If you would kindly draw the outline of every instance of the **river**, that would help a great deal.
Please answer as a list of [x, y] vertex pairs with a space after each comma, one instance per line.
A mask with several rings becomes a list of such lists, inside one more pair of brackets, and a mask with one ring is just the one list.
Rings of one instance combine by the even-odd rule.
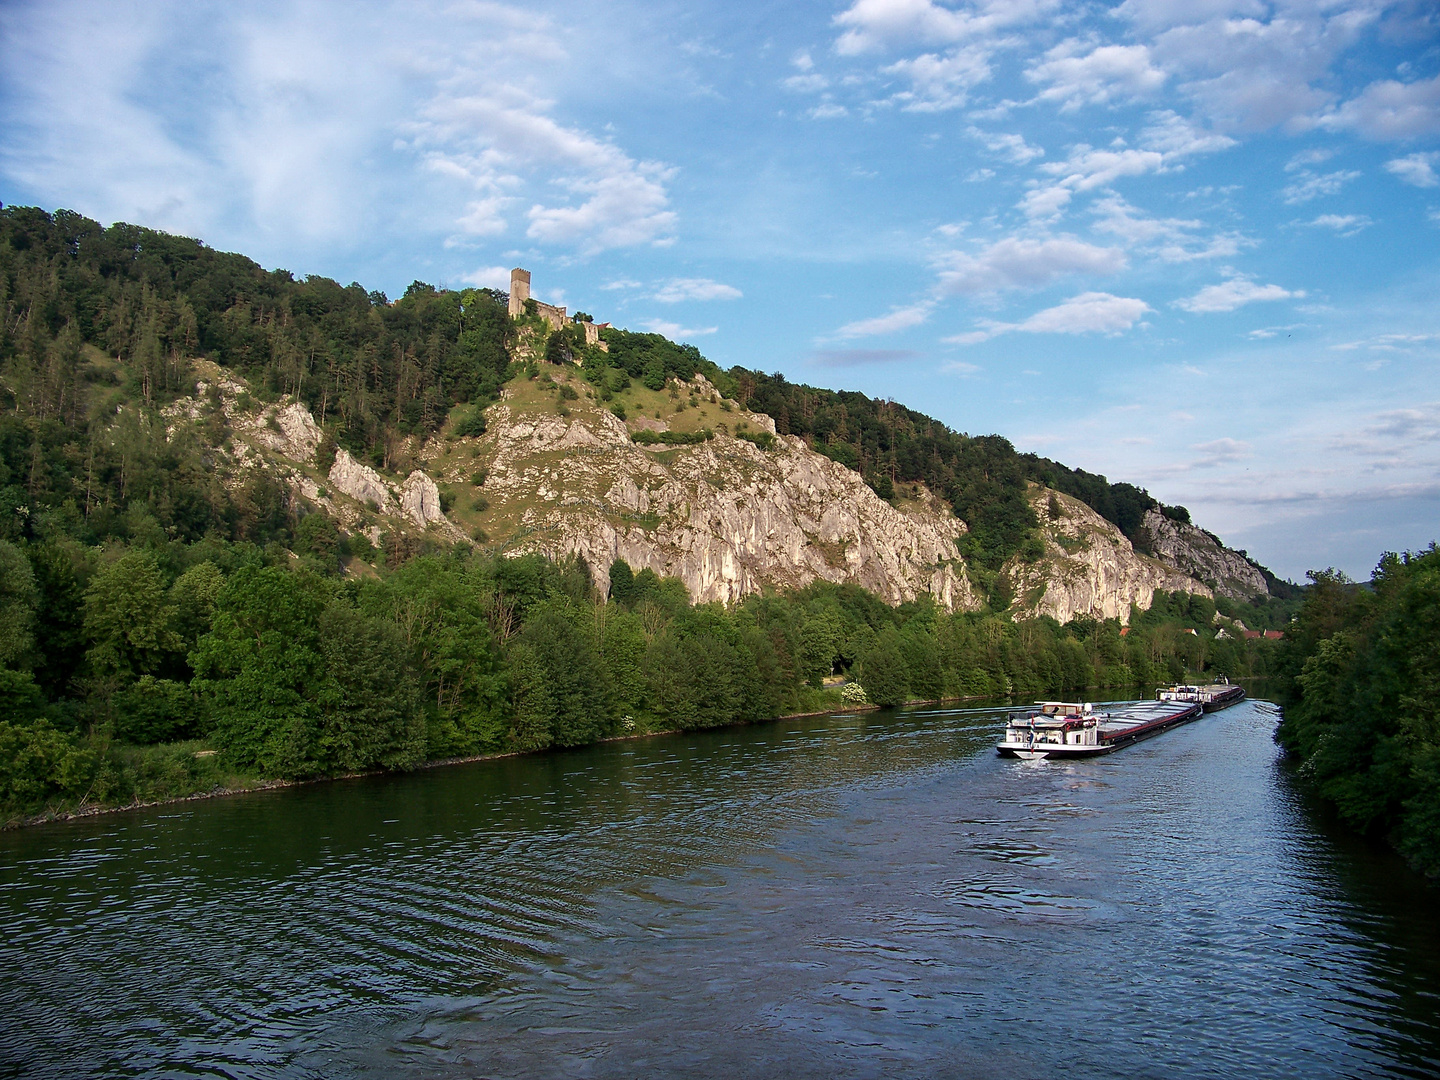
[[1273, 709], [1249, 702], [1090, 763], [1013, 762], [992, 752], [1001, 721], [993, 710], [925, 710], [799, 719], [168, 806], [0, 834], [0, 1076], [483, 1077], [1328, 1077], [1440, 1075], [1440, 941], [1436, 897], [1394, 859], [1332, 830], [1295, 790], [1272, 742]]

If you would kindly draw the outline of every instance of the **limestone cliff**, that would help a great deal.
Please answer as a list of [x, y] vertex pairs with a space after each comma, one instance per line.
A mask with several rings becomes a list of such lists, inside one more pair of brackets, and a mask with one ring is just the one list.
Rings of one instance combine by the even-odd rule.
[[1171, 566], [1210, 585], [1217, 594], [1237, 600], [1246, 601], [1269, 596], [1269, 589], [1264, 575], [1242, 555], [1225, 547], [1211, 534], [1189, 523], [1174, 521], [1153, 508], [1144, 517], [1142, 528], [1154, 555]]
[[[776, 434], [773, 419], [726, 402], [703, 378], [656, 393], [633, 388], [627, 396], [633, 415], [622, 420], [573, 371], [545, 368], [537, 379], [513, 381], [487, 413], [488, 431], [480, 438], [437, 437], [404, 445], [394, 460], [406, 464], [393, 475], [357, 460], [342, 447], [321, 462], [324, 434], [304, 405], [286, 398], [266, 405], [253, 400], [241, 379], [200, 360], [197, 393], [166, 408], [167, 430], [222, 419], [231, 436], [216, 451], [216, 468], [226, 486], [239, 487], [255, 469], [265, 469], [289, 487], [301, 512], [308, 505], [377, 543], [382, 534], [428, 534], [445, 542], [474, 542], [505, 554], [583, 555], [604, 590], [614, 558], [684, 581], [694, 600], [729, 603], [765, 590], [801, 587], [815, 580], [859, 584], [892, 604], [928, 595], [946, 610], [973, 610], [982, 604], [955, 542], [967, 529], [944, 502], [916, 486], [894, 505], [879, 499], [856, 472], [810, 449], [800, 438]], [[1156, 589], [1222, 594], [1244, 598], [1265, 594], [1264, 578], [1256, 568], [1202, 531], [1151, 512], [1145, 523], [1155, 557], [1138, 554], [1120, 531], [1080, 501], [1032, 484], [1029, 497], [1041, 526], [1044, 554], [1033, 562], [1015, 558], [1000, 572], [1018, 617], [1048, 615], [1064, 623], [1075, 615], [1127, 619], [1132, 604], [1147, 608]], [[639, 444], [668, 431], [682, 431], [700, 442]]]
[[[765, 589], [799, 587], [816, 579], [859, 584], [894, 604], [928, 593], [946, 610], [978, 606], [954, 542], [966, 529], [942, 504], [902, 511], [879, 499], [855, 472], [810, 450], [799, 438], [778, 436], [768, 450], [726, 431], [697, 446], [636, 445], [625, 422], [588, 401], [572, 405], [569, 416], [539, 412], [507, 389], [505, 400], [487, 410], [488, 432], [474, 448], [486, 471], [485, 500], [494, 510], [489, 536], [511, 552], [536, 551], [556, 556], [583, 555], [604, 588], [608, 587], [608, 566], [616, 558], [684, 581], [696, 601], [732, 602]], [[725, 425], [773, 434], [770, 418], [736, 411]], [[445, 477], [461, 483], [470, 465], [463, 459]], [[634, 426], [659, 427], [646, 417]]]
[[1131, 604], [1148, 609], [1156, 589], [1213, 595], [1209, 586], [1159, 560], [1137, 553], [1126, 535], [1078, 499], [1033, 484], [1028, 496], [1042, 530], [1044, 557], [1031, 563], [1014, 558], [1002, 571], [1013, 590], [1016, 617], [1048, 615], [1063, 623], [1078, 615], [1128, 620]]

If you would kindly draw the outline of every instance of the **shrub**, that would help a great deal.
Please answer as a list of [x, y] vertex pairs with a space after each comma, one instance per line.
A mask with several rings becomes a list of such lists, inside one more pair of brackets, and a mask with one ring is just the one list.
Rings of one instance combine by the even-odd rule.
[[485, 434], [487, 425], [483, 407], [476, 405], [461, 412], [455, 423], [454, 434], [458, 437], [479, 437]]
[[709, 427], [695, 432], [680, 432], [668, 430], [659, 432], [646, 430], [632, 433], [632, 441], [641, 445], [695, 445], [714, 439], [714, 433]]

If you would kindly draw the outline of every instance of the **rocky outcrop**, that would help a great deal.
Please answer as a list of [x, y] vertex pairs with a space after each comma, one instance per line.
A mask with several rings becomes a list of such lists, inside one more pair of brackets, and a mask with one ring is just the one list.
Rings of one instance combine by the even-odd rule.
[[1131, 604], [1147, 610], [1157, 589], [1212, 595], [1211, 588], [1158, 560], [1138, 554], [1124, 533], [1081, 501], [1033, 484], [1029, 498], [1041, 526], [1045, 550], [1042, 558], [1032, 563], [1013, 560], [1003, 571], [1014, 592], [1014, 610], [1017, 617], [1051, 616], [1063, 624], [1078, 615], [1128, 622]]
[[385, 512], [393, 510], [393, 497], [391, 487], [374, 469], [359, 462], [343, 448], [339, 448], [327, 478], [337, 491], [361, 503], [368, 504], [378, 511]]
[[399, 501], [401, 508], [408, 517], [422, 528], [434, 522], [444, 521], [444, 516], [438, 486], [430, 477], [420, 470], [414, 470], [408, 476], [400, 492]]
[[1153, 553], [1156, 557], [1181, 572], [1205, 582], [1219, 595], [1242, 601], [1269, 596], [1269, 590], [1264, 575], [1241, 555], [1225, 547], [1211, 534], [1191, 524], [1173, 520], [1152, 507], [1143, 520], [1142, 529]]
[[237, 424], [254, 444], [274, 451], [296, 462], [310, 465], [323, 438], [323, 433], [306, 407], [297, 401], [286, 405], [268, 408], [258, 417], [245, 417]]
[[[510, 552], [539, 551], [553, 556], [584, 555], [603, 588], [608, 588], [608, 567], [615, 558], [683, 580], [696, 601], [732, 602], [769, 588], [798, 588], [816, 579], [859, 584], [894, 604], [928, 594], [947, 610], [978, 606], [954, 542], [966, 526], [952, 515], [927, 508], [905, 513], [878, 498], [855, 472], [812, 451], [799, 438], [780, 436], [769, 451], [724, 433], [701, 445], [669, 448], [633, 444], [625, 424], [607, 411], [577, 407], [573, 416], [525, 414], [504, 401], [488, 410], [486, 494], [492, 502], [524, 507], [507, 547]], [[755, 430], [771, 430], [770, 418], [738, 412], [735, 421]]]

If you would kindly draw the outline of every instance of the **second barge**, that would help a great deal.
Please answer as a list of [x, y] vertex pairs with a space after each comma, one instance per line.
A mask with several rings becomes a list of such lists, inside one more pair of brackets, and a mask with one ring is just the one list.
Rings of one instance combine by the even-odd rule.
[[1237, 703], [1246, 697], [1246, 692], [1243, 687], [1231, 684], [1223, 675], [1207, 686], [1180, 684], [1157, 691], [1157, 700], [1162, 701], [1199, 703], [1207, 713], [1221, 709]]

